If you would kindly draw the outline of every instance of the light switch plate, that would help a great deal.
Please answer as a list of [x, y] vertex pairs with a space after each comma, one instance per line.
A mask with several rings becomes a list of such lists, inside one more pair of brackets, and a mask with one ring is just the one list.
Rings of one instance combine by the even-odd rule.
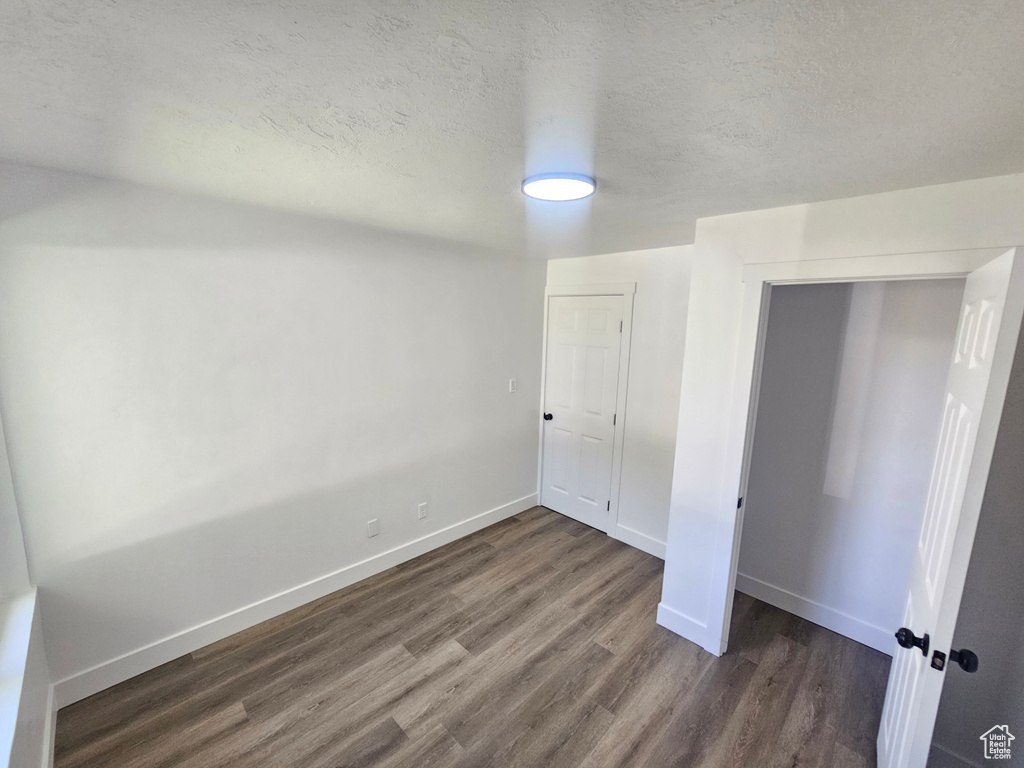
[[367, 532], [368, 538], [376, 537], [379, 533], [379, 520], [375, 518], [368, 521], [367, 526]]
[[511, 378], [509, 381], [509, 393], [517, 393], [517, 379]]

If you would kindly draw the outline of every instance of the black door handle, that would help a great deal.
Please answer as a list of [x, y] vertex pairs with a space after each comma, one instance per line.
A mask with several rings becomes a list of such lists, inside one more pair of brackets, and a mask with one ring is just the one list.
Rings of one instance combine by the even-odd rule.
[[959, 651], [951, 650], [949, 656], [950, 661], [958, 664], [962, 670], [969, 673], [973, 673], [977, 671], [979, 664], [978, 656], [973, 652], [967, 649], [962, 649]]
[[[975, 673], [978, 669], [979, 663], [977, 655], [967, 649], [962, 649], [959, 651], [951, 650], [949, 654], [949, 661], [958, 664], [963, 671], [970, 673]], [[934, 651], [931, 663], [931, 668], [941, 671], [946, 667], [946, 654], [940, 651]]]
[[553, 419], [553, 414], [549, 413], [544, 413], [543, 417], [545, 421], [549, 421]]
[[899, 629], [895, 635], [899, 645], [904, 648], [909, 649], [916, 647], [920, 648], [923, 654], [927, 656], [930, 642], [930, 638], [927, 633], [922, 637], [916, 637], [910, 629], [904, 627]]

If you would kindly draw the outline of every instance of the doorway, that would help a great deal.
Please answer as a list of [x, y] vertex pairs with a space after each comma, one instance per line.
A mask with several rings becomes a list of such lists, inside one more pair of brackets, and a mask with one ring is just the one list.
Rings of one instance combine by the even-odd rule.
[[921, 526], [942, 418], [945, 385], [956, 336], [964, 279], [787, 285], [774, 288], [767, 323], [736, 586], [738, 590], [892, 656], [894, 629], [900, 625], [916, 536]]
[[954, 348], [945, 385], [942, 422], [921, 527], [915, 539], [901, 626], [894, 639], [899, 643], [889, 678], [877, 748], [880, 768], [924, 768], [947, 663], [958, 658], [950, 645], [983, 496], [1024, 309], [1024, 263], [1016, 248], [1004, 252], [997, 249], [751, 265], [743, 269], [744, 294], [736, 384], [750, 383], [746, 396], [737, 389], [733, 422], [729, 429], [725, 490], [736, 488], [740, 502], [733, 508], [723, 506], [713, 556], [719, 555], [712, 578], [708, 630], [723, 629], [717, 637], [706, 632], [703, 645], [725, 652], [744, 518], [743, 500], [748, 484], [769, 307], [773, 288], [787, 283], [813, 283], [966, 276]]
[[541, 440], [540, 503], [544, 506], [606, 533], [613, 531], [617, 513], [618, 484], [620, 473], [634, 284], [623, 286], [584, 286], [549, 289], [546, 308]]

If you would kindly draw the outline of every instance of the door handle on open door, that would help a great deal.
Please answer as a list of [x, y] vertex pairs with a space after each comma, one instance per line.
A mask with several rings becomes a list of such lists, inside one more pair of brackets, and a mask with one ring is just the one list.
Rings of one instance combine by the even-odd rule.
[[[951, 650], [949, 654], [949, 661], [958, 664], [962, 670], [969, 673], [973, 673], [978, 670], [979, 662], [977, 655], [968, 649], [962, 649], [959, 651], [955, 650]], [[941, 671], [946, 667], [946, 655], [940, 651], [934, 651], [931, 663], [931, 668]]]
[[973, 652], [967, 649], [962, 649], [959, 651], [951, 650], [949, 656], [950, 661], [958, 664], [962, 670], [969, 673], [973, 673], [977, 671], [979, 664], [978, 656]]
[[927, 633], [920, 637], [916, 637], [910, 629], [904, 627], [899, 629], [895, 635], [899, 645], [904, 648], [909, 649], [916, 647], [920, 648], [923, 654], [927, 656], [930, 643], [930, 638]]
[[553, 419], [553, 414], [549, 413], [544, 413], [543, 416], [544, 420], [549, 421]]

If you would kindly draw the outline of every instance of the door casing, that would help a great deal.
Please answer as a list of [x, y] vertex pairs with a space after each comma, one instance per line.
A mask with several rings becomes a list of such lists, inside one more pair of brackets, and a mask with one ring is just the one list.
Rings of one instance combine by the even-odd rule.
[[[742, 273], [743, 287], [739, 346], [731, 409], [732, 416], [727, 440], [726, 471], [723, 479], [714, 549], [707, 631], [704, 636], [690, 638], [718, 656], [723, 654], [727, 647], [742, 531], [744, 508], [738, 501], [745, 498], [757, 410], [771, 290], [774, 285], [819, 283], [935, 279], [963, 277], [1009, 251], [1023, 252], [1019, 247], [787, 262], [746, 265]], [[961, 588], [943, 598], [949, 606], [959, 606]], [[1005, 370], [993, 371], [993, 378], [1009, 378], [1008, 362]], [[952, 629], [950, 625], [947, 637], [935, 638], [944, 644], [951, 640]], [[1012, 332], [1016, 337], [1020, 328], [1019, 322]], [[715, 638], [715, 630], [720, 627], [720, 634]]]
[[[772, 285], [961, 278], [1006, 252], [1010, 248], [987, 248], [972, 250], [768, 263], [746, 265], [742, 272], [743, 292], [740, 341], [726, 458], [726, 466], [714, 552], [715, 567], [711, 581], [708, 633], [706, 638], [691, 638], [716, 655], [724, 654], [727, 647], [744, 512], [737, 500], [745, 497], [757, 410], [763, 354]], [[720, 635], [716, 636], [712, 622], [720, 616]]]

